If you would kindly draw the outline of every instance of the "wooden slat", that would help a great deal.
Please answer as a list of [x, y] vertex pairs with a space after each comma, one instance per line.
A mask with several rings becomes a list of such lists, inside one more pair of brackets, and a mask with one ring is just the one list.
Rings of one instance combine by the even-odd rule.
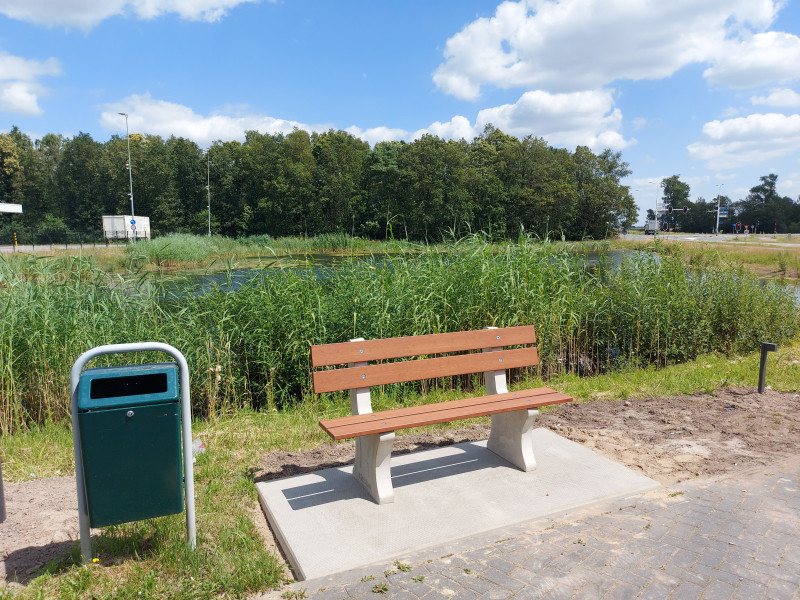
[[386, 384], [499, 370], [538, 365], [538, 352], [533, 346], [519, 349], [475, 353], [426, 359], [388, 363], [313, 372], [314, 391], [318, 393], [354, 389]]
[[349, 342], [311, 346], [312, 367], [316, 367], [426, 355], [465, 351], [493, 347], [532, 344], [536, 342], [535, 330], [533, 326], [518, 326], [504, 328], [402, 337], [396, 338], [368, 340], [360, 342]]
[[377, 433], [383, 433], [396, 430], [476, 417], [573, 401], [571, 397], [548, 388], [538, 388], [509, 393], [385, 411], [320, 421], [321, 427], [335, 440], [344, 439]]
[[[389, 409], [393, 416], [412, 416], [445, 409], [451, 406], [461, 406], [466, 407], [484, 405], [488, 402], [524, 398], [534, 398], [538, 396], [546, 396], [554, 393], [552, 389], [544, 387], [535, 388], [494, 395], [465, 398], [454, 401], [441, 402], [432, 404]], [[347, 425], [365, 422], [366, 415], [349, 415], [331, 420], [340, 425]], [[374, 412], [367, 415], [379, 414]]]

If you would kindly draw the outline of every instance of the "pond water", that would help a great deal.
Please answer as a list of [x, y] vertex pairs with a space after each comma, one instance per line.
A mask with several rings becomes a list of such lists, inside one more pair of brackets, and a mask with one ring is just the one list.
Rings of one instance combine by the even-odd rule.
[[[265, 265], [255, 267], [229, 268], [223, 271], [207, 272], [166, 273], [155, 277], [156, 283], [166, 295], [181, 295], [187, 293], [201, 295], [213, 289], [219, 289], [225, 291], [235, 291], [252, 280], [275, 275], [283, 269], [312, 270], [322, 278], [327, 271], [345, 263], [353, 261], [379, 266], [394, 257], [404, 256], [409, 258], [409, 254], [399, 255], [365, 255], [315, 254], [313, 255], [287, 255]], [[618, 268], [625, 256], [638, 251], [621, 251], [615, 250], [603, 254], [595, 252], [580, 256], [585, 257], [587, 269], [597, 268], [603, 260], [612, 269]]]

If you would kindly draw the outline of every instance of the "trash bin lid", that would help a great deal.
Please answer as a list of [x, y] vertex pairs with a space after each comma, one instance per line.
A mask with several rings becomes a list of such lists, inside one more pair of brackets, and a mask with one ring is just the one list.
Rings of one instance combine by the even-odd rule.
[[155, 404], [179, 400], [178, 383], [178, 372], [176, 363], [149, 364], [86, 369], [80, 376], [78, 387], [78, 411], [101, 410], [147, 404]]

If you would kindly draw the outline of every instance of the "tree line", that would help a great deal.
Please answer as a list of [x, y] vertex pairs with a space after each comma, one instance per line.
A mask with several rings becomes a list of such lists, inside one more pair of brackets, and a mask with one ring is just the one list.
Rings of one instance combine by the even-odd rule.
[[[471, 141], [446, 140], [427, 134], [412, 142], [392, 141], [372, 146], [343, 130], [312, 133], [297, 129], [288, 134], [247, 131], [244, 141], [216, 141], [206, 150], [187, 138], [134, 134], [129, 135], [135, 214], [149, 217], [154, 235], [176, 232], [207, 233], [209, 196], [212, 233], [234, 237], [266, 234], [275, 237], [343, 232], [375, 239], [397, 238], [433, 241], [480, 230], [498, 238], [514, 238], [523, 231], [541, 237], [602, 238], [634, 224], [638, 213], [628, 187], [620, 183], [630, 172], [620, 153], [606, 150], [597, 154], [582, 145], [573, 152], [549, 146], [543, 139], [531, 136], [519, 139], [490, 126]], [[23, 204], [22, 215], [0, 215], [0, 243], [9, 243], [12, 232], [24, 243], [102, 236], [102, 215], [130, 214], [127, 137], [114, 136], [104, 143], [83, 132], [70, 138], [50, 133], [35, 141], [15, 127], [9, 133], [0, 135], [0, 201]]]
[[[660, 184], [662, 190], [661, 199], [665, 207], [671, 206], [674, 210], [659, 215], [659, 220], [662, 228], [694, 233], [712, 233], [716, 226], [718, 200], [720, 207], [727, 207], [727, 217], [720, 219], [719, 232], [724, 233], [742, 232], [769, 233], [800, 233], [800, 196], [795, 202], [789, 196], [781, 196], [776, 192], [778, 175], [772, 173], [761, 177], [759, 184], [751, 188], [746, 198], [735, 201], [724, 195], [707, 200], [701, 197], [693, 202], [689, 200], [690, 186], [676, 175], [663, 179]], [[655, 219], [654, 209], [647, 209], [648, 219]], [[684, 213], [683, 207], [688, 208]]]

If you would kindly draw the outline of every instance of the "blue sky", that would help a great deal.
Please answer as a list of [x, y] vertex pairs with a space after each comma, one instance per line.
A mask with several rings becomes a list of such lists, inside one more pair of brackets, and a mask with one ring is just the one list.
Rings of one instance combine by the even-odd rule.
[[520, 138], [531, 134], [573, 151], [577, 145], [620, 151], [634, 173], [626, 180], [642, 212], [655, 206], [659, 179], [677, 174], [691, 185], [691, 198], [714, 198], [719, 191], [737, 201], [767, 173], [778, 173], [778, 192], [796, 199], [800, 196], [800, 0], [527, 0], [503, 3], [473, 0], [400, 1], [242, 0], [0, 0], [0, 132], [16, 125], [35, 139], [46, 133], [75, 134], [86, 131], [100, 142], [125, 133], [125, 119], [116, 113], [128, 112], [131, 132], [190, 137], [205, 148], [215, 140], [243, 139], [245, 130], [288, 133], [295, 127], [316, 131], [342, 128], [372, 143], [390, 139], [412, 140], [426, 132], [442, 137], [472, 139], [488, 123]]

